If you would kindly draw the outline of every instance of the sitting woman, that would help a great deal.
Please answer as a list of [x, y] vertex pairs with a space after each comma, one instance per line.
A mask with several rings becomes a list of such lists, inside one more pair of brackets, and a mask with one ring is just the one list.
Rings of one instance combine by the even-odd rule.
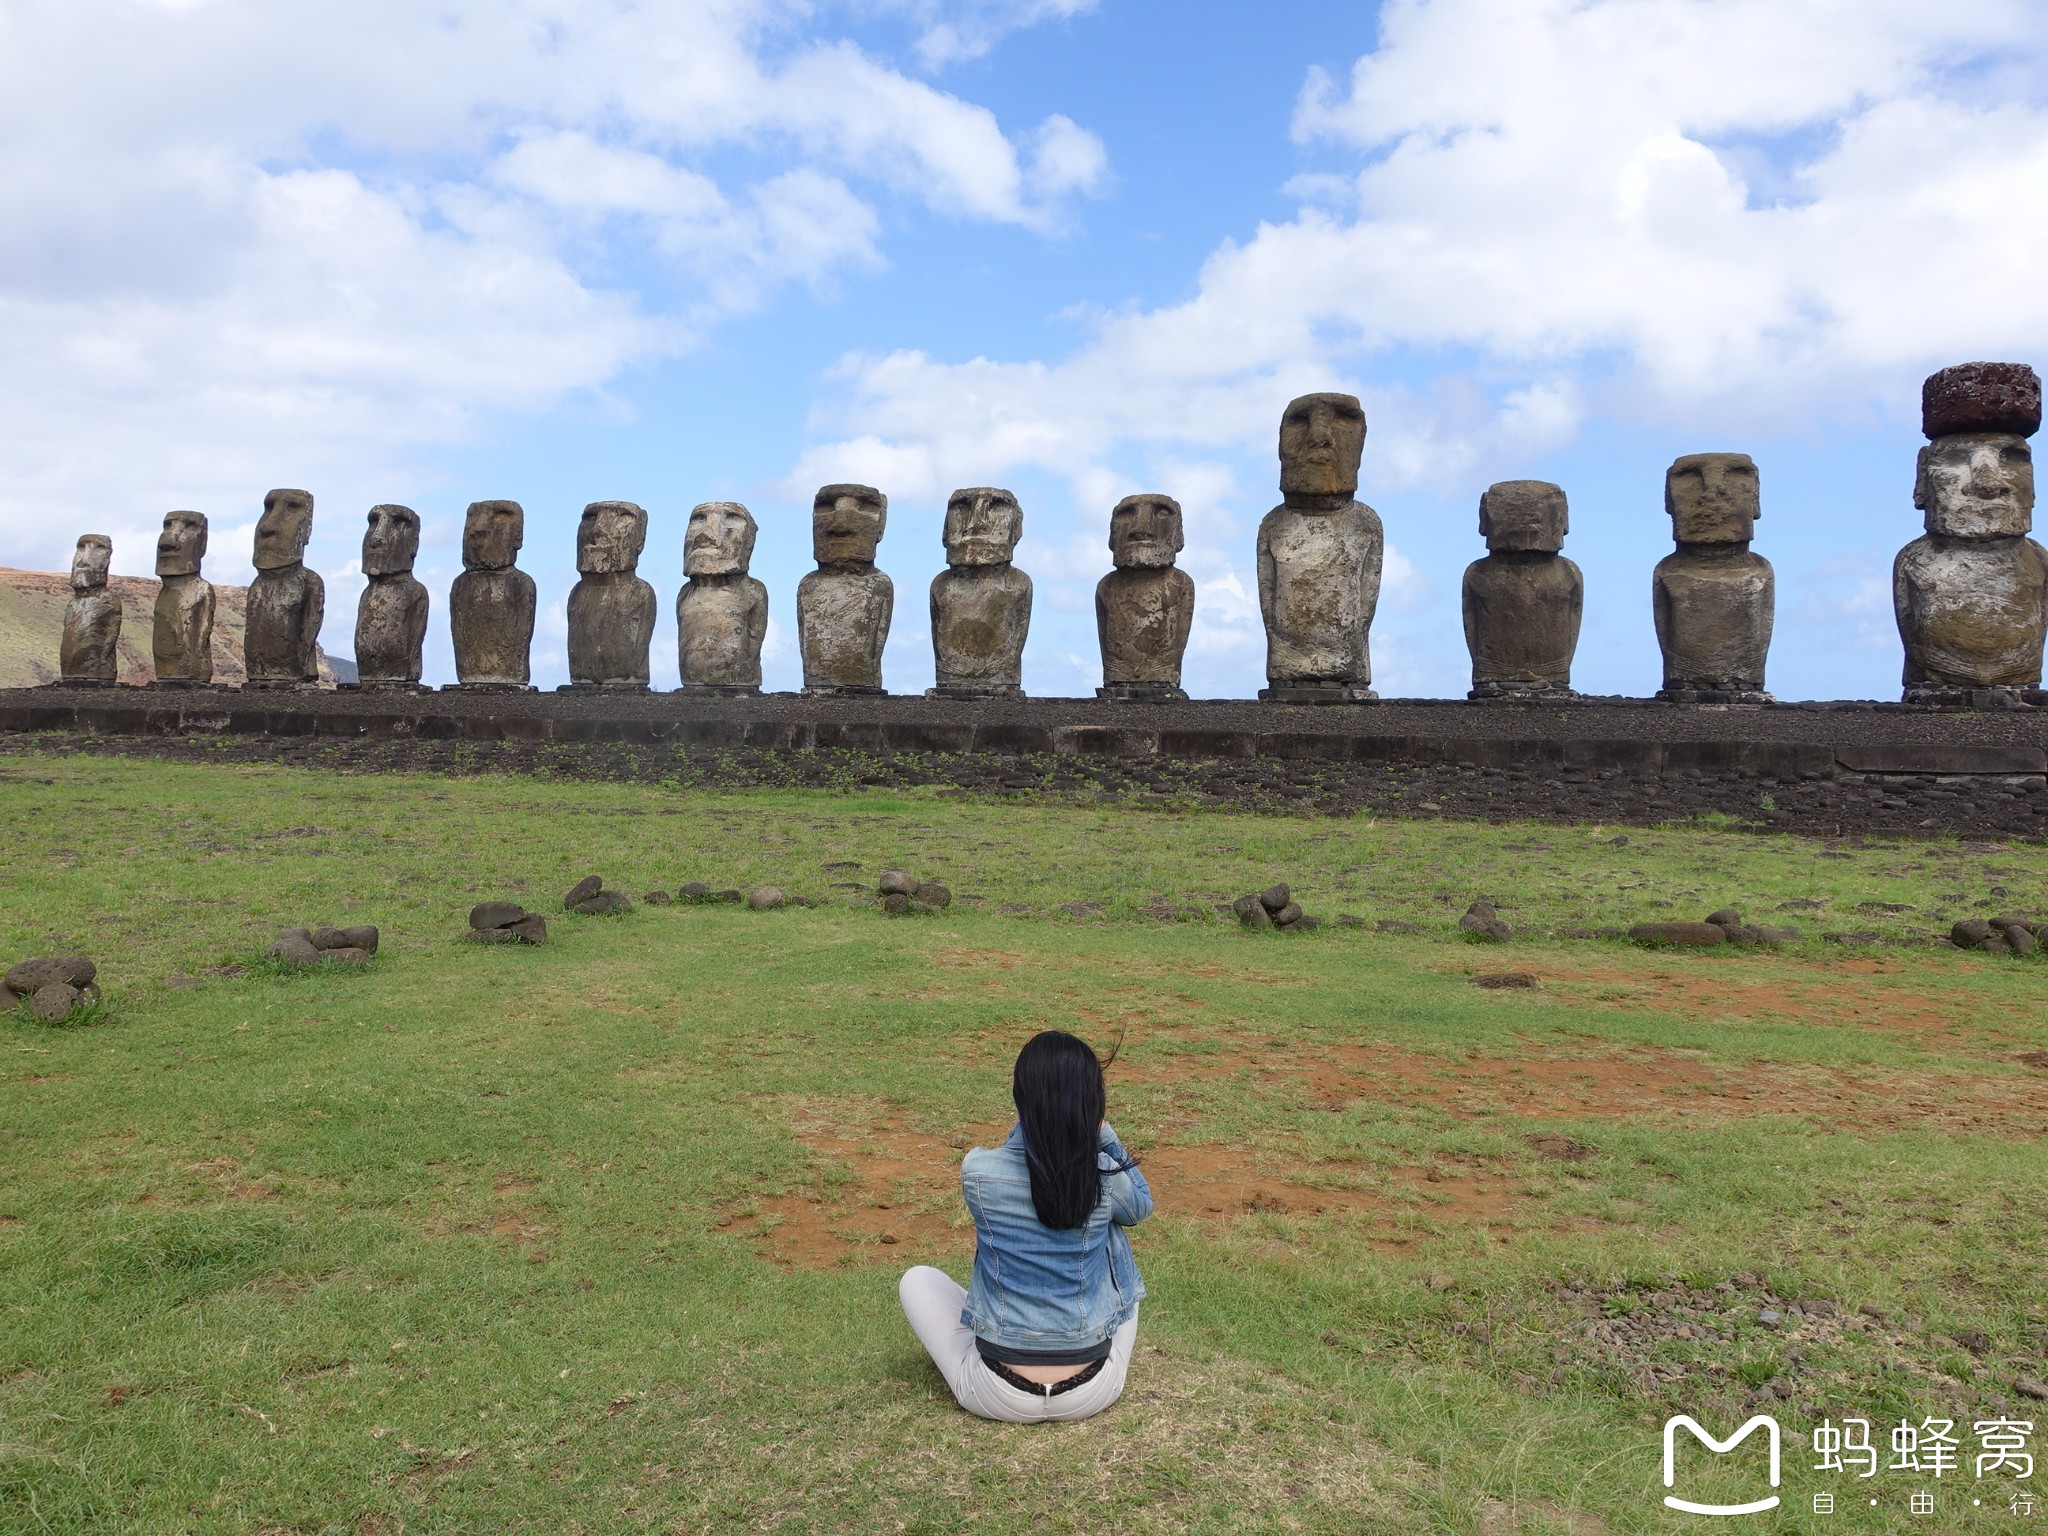
[[1087, 1419], [1116, 1401], [1122, 1392], [1136, 1334], [1138, 1303], [1144, 1294], [1124, 1228], [1141, 1221], [1154, 1207], [1147, 1183], [1106, 1122], [1103, 1069], [1092, 1049], [1071, 1034], [1047, 1030], [1027, 1041], [1014, 1066], [1012, 1091], [1019, 1120], [999, 1149], [972, 1149], [963, 1160], [960, 1181], [977, 1232], [971, 1289], [965, 1292], [942, 1271], [922, 1265], [905, 1272], [898, 1289], [905, 1315], [962, 1408], [981, 1417], [1013, 1423]]

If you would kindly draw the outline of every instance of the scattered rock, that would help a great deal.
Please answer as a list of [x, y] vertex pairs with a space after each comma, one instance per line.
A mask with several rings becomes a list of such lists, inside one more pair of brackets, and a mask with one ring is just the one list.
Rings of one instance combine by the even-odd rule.
[[326, 964], [337, 965], [360, 966], [366, 964], [369, 958], [369, 951], [360, 947], [346, 946], [320, 951], [320, 958]]
[[1502, 972], [1474, 974], [1468, 978], [1469, 984], [1488, 990], [1523, 989], [1536, 989], [1539, 985], [1538, 978], [1532, 974], [1524, 971], [1507, 971]]
[[1425, 1283], [1427, 1289], [1438, 1292], [1450, 1290], [1454, 1284], [1453, 1280], [1449, 1276], [1439, 1273], [1432, 1273], [1426, 1278]]
[[664, 907], [672, 905], [673, 899], [668, 892], [661, 890], [654, 890], [643, 894], [642, 903], [649, 906]]
[[1993, 930], [1991, 923], [1984, 920], [1970, 919], [1953, 923], [1949, 936], [1958, 947], [1973, 948], [1992, 936]]
[[[1284, 929], [1292, 927], [1302, 922], [1304, 918], [1303, 910], [1298, 903], [1290, 901], [1278, 910], [1269, 909], [1273, 926], [1277, 929]], [[1260, 901], [1264, 904], [1263, 893]]]
[[1725, 928], [1739, 928], [1743, 926], [1742, 916], [1738, 909], [1725, 908], [1708, 915], [1704, 920], [1708, 923]]
[[1484, 900], [1476, 900], [1459, 920], [1459, 929], [1472, 941], [1503, 942], [1512, 936], [1510, 926], [1499, 918], [1494, 904]]
[[877, 887], [883, 896], [899, 894], [909, 897], [919, 889], [920, 881], [904, 870], [892, 868], [881, 871]]
[[2048, 1382], [2033, 1377], [2021, 1376], [2016, 1379], [2014, 1385], [2016, 1391], [2025, 1396], [2039, 1400], [2048, 1400]]
[[620, 916], [632, 911], [632, 902], [621, 893], [601, 890], [572, 905], [570, 910], [582, 915], [593, 916]]
[[784, 906], [784, 896], [778, 888], [765, 885], [756, 888], [747, 895], [746, 904], [752, 909], [758, 911], [773, 910]]
[[1058, 910], [1074, 917], [1081, 918], [1100, 917], [1106, 908], [1100, 903], [1085, 900], [1059, 904]]
[[913, 897], [918, 902], [935, 910], [942, 910], [950, 905], [953, 899], [952, 892], [945, 886], [931, 882], [924, 882], [917, 887]]
[[1291, 891], [1286, 883], [1277, 883], [1258, 893], [1258, 898], [1267, 911], [1276, 915], [1285, 909], [1292, 901]]
[[733, 904], [738, 904], [744, 901], [744, 893], [734, 887], [711, 892], [708, 899], [714, 902]]
[[352, 948], [374, 953], [378, 947], [379, 931], [374, 925], [355, 925], [344, 928], [322, 925], [311, 930], [307, 935], [314, 948], [324, 952]]
[[40, 1022], [48, 1024], [62, 1023], [84, 999], [80, 989], [62, 981], [53, 981], [36, 989], [29, 1001], [30, 1015]]
[[564, 910], [575, 910], [583, 903], [598, 895], [602, 891], [603, 885], [601, 877], [593, 874], [585, 877], [574, 885], [565, 895], [563, 901]]
[[1237, 899], [1231, 907], [1241, 924], [1249, 928], [1270, 930], [1272, 926], [1271, 915], [1257, 895], [1247, 895]]
[[1636, 924], [1628, 930], [1628, 937], [1640, 943], [1693, 947], [1707, 947], [1725, 943], [1728, 937], [1725, 930], [1712, 923], [1679, 920]]
[[93, 983], [97, 974], [95, 963], [86, 957], [74, 956], [24, 960], [6, 971], [3, 988], [15, 998], [32, 995], [50, 984], [62, 984], [81, 989]]
[[294, 968], [307, 968], [320, 962], [321, 952], [313, 946], [305, 930], [287, 930], [269, 949], [268, 956], [283, 960]]
[[901, 915], [908, 912], [910, 907], [910, 897], [902, 892], [892, 892], [881, 897], [881, 904], [884, 911], [893, 915]]
[[469, 916], [470, 927], [474, 930], [486, 930], [504, 928], [521, 920], [526, 915], [524, 907], [517, 903], [502, 901], [488, 901], [474, 906]]
[[707, 883], [700, 881], [690, 881], [680, 887], [678, 894], [681, 899], [692, 902], [702, 902], [711, 898], [711, 889]]

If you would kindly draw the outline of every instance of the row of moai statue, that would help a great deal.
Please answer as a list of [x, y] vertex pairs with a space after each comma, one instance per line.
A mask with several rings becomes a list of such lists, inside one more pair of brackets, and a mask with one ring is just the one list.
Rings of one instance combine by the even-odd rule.
[[[2027, 365], [1973, 362], [1928, 378], [1914, 498], [1927, 532], [1899, 553], [1893, 576], [1907, 702], [1981, 707], [2037, 699], [2048, 623], [2048, 553], [2029, 538], [2034, 484], [2028, 438], [2040, 427], [2040, 380]], [[1305, 703], [1373, 700], [1369, 636], [1380, 589], [1384, 536], [1379, 515], [1355, 498], [1367, 424], [1356, 397], [1325, 392], [1290, 402], [1279, 432], [1282, 504], [1264, 517], [1257, 536], [1258, 586], [1267, 639], [1267, 700]], [[1746, 454], [1681, 456], [1666, 473], [1665, 502], [1676, 545], [1652, 575], [1653, 614], [1664, 665], [1660, 699], [1693, 703], [1763, 703], [1776, 588], [1771, 564], [1749, 548], [1761, 513], [1758, 470]], [[1545, 481], [1503, 481], [1480, 497], [1479, 528], [1489, 553], [1466, 569], [1461, 597], [1476, 700], [1566, 699], [1583, 610], [1583, 574], [1561, 551], [1569, 526], [1565, 491]], [[929, 590], [937, 698], [1018, 696], [1033, 584], [1012, 562], [1023, 513], [1011, 492], [985, 486], [953, 492], [943, 523], [948, 565]], [[888, 499], [873, 487], [840, 483], [819, 489], [811, 517], [816, 568], [797, 587], [798, 636], [807, 694], [880, 694], [894, 584], [876, 565]], [[1178, 700], [1196, 590], [1174, 561], [1184, 544], [1181, 508], [1171, 496], [1127, 496], [1110, 514], [1112, 569], [1095, 591], [1105, 699]], [[692, 509], [684, 541], [685, 584], [676, 602], [679, 666], [685, 692], [757, 693], [769, 594], [748, 572], [757, 529], [744, 505], [713, 501]], [[579, 580], [568, 598], [569, 689], [646, 691], [657, 606], [655, 590], [637, 574], [648, 514], [615, 500], [586, 507], [577, 534]], [[486, 500], [469, 506], [449, 610], [459, 688], [527, 689], [536, 585], [516, 564], [525, 522], [518, 502]], [[314, 679], [325, 588], [303, 562], [314, 502], [303, 490], [272, 491], [257, 527], [246, 642], [249, 686], [304, 686]], [[413, 575], [421, 524], [410, 508], [384, 504], [369, 512], [355, 641], [361, 687], [418, 688], [429, 595]], [[199, 513], [171, 512], [158, 545], [154, 645], [159, 683], [210, 682], [213, 592], [199, 575], [207, 522]], [[110, 541], [93, 534], [79, 540], [61, 660], [68, 684], [112, 683], [121, 610], [105, 590]]]

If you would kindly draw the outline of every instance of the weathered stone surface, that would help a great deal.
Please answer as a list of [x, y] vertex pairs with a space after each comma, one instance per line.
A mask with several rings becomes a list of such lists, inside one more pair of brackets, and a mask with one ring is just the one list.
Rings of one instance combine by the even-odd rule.
[[758, 911], [774, 910], [784, 905], [784, 895], [777, 887], [765, 885], [754, 889], [748, 894], [747, 905], [752, 909]]
[[1115, 569], [1099, 581], [1095, 601], [1103, 674], [1102, 698], [1185, 699], [1180, 686], [1182, 664], [1194, 613], [1195, 591], [1192, 579], [1173, 565], [1184, 544], [1183, 513], [1176, 500], [1155, 492], [1126, 497], [1112, 510], [1109, 539]]
[[79, 989], [62, 982], [54, 982], [37, 989], [30, 1001], [30, 1015], [40, 1022], [50, 1024], [61, 1023], [84, 1000]]
[[2041, 390], [2039, 377], [2031, 366], [2015, 363], [1975, 362], [1945, 368], [1928, 377], [1922, 385], [1923, 432], [1930, 440], [1960, 433], [2004, 433], [2030, 437], [2039, 429], [2041, 418]]
[[636, 574], [647, 531], [647, 513], [629, 502], [598, 502], [587, 505], [578, 524], [577, 545], [579, 580], [573, 587], [567, 605], [568, 651], [570, 686], [644, 692], [650, 676], [649, 658], [658, 604], [654, 588]]
[[1372, 699], [1369, 633], [1379, 594], [1385, 534], [1376, 512], [1354, 499], [1366, 425], [1356, 398], [1339, 394], [1315, 394], [1294, 399], [1284, 412], [1280, 433], [1282, 505], [1265, 515], [1257, 537], [1257, 560], [1261, 607], [1267, 638], [1267, 698]]
[[1704, 921], [1726, 928], [1742, 925], [1742, 915], [1738, 909], [1724, 908], [1709, 914]]
[[519, 942], [535, 944], [545, 942], [547, 937], [546, 919], [540, 914], [530, 914], [498, 931], [514, 935]]
[[1272, 915], [1258, 895], [1251, 894], [1238, 898], [1231, 906], [1242, 925], [1255, 929], [1270, 929], [1272, 925]]
[[1287, 906], [1292, 900], [1291, 888], [1285, 883], [1276, 883], [1259, 893], [1259, 899], [1269, 912], [1278, 912]]
[[313, 523], [313, 496], [302, 490], [285, 488], [269, 491], [256, 527], [252, 560], [257, 573], [248, 591], [244, 640], [246, 686], [304, 685], [318, 680], [318, 636], [324, 617], [324, 581], [302, 564]]
[[530, 675], [530, 649], [537, 607], [535, 583], [513, 564], [523, 543], [523, 510], [517, 501], [472, 502], [466, 511], [463, 541], [464, 570], [450, 586], [450, 625], [458, 682], [465, 687], [528, 687]]
[[320, 925], [307, 931], [307, 937], [316, 949], [325, 951], [347, 947], [351, 947], [351, 941], [341, 930], [330, 925]]
[[916, 900], [936, 910], [942, 910], [950, 906], [953, 897], [949, 888], [933, 882], [920, 883], [913, 894]]
[[884, 911], [893, 915], [900, 915], [908, 912], [911, 904], [910, 896], [901, 892], [888, 892], [881, 897], [881, 904]]
[[679, 894], [683, 899], [695, 902], [709, 900], [713, 893], [707, 882], [691, 881], [683, 884], [679, 889]]
[[109, 590], [107, 581], [113, 544], [105, 534], [85, 534], [78, 539], [69, 577], [73, 595], [67, 604], [60, 642], [60, 678], [70, 686], [111, 685], [117, 681], [120, 637], [123, 613], [120, 598]]
[[1473, 903], [1459, 920], [1459, 929], [1472, 939], [1501, 943], [1511, 937], [1512, 931], [1507, 923], [1499, 918], [1495, 904], [1479, 899]]
[[1639, 942], [1692, 947], [1706, 947], [1726, 943], [1729, 935], [1723, 928], [1713, 923], [1692, 921], [1663, 921], [1635, 924], [1628, 930], [1629, 937]]
[[893, 614], [893, 582], [874, 564], [886, 525], [887, 497], [865, 485], [835, 484], [821, 487], [814, 498], [812, 526], [816, 570], [803, 576], [797, 592], [797, 621], [805, 692], [819, 694], [882, 692], [882, 657]]
[[660, 907], [666, 907], [673, 905], [673, 897], [667, 892], [660, 889], [643, 893], [641, 900], [644, 905]]
[[356, 925], [340, 928], [324, 925], [310, 931], [308, 937], [313, 946], [323, 952], [347, 948], [361, 950], [367, 954], [375, 953], [379, 944], [379, 930], [373, 925]]
[[878, 878], [878, 889], [883, 894], [903, 894], [907, 896], [915, 893], [921, 884], [916, 877], [903, 870], [891, 868], [882, 870]]
[[757, 692], [761, 682], [761, 651], [768, 620], [768, 595], [765, 586], [747, 573], [758, 530], [749, 510], [737, 502], [710, 502], [693, 508], [685, 535], [685, 572], [689, 579], [679, 594], [676, 607], [681, 681], [685, 689], [702, 688], [725, 692]]
[[1490, 554], [1466, 568], [1462, 591], [1463, 622], [1472, 664], [1472, 698], [1522, 698], [1570, 695], [1570, 671], [1583, 613], [1583, 577], [1577, 565], [1558, 553], [1568, 529], [1567, 503], [1563, 489], [1547, 482], [1515, 481], [1494, 484], [1480, 499], [1479, 524]]
[[1021, 694], [1021, 655], [1028, 635], [1033, 591], [1030, 576], [1011, 565], [1015, 544], [1021, 536], [1023, 516], [1015, 497], [1005, 489], [982, 487], [956, 490], [949, 499], [944, 528], [948, 568], [934, 578], [929, 592], [936, 677], [935, 696], [985, 697]]
[[608, 891], [601, 891], [575, 904], [572, 910], [582, 915], [593, 916], [609, 916], [624, 915], [632, 910], [633, 905], [629, 898], [620, 893]]
[[474, 929], [491, 929], [505, 927], [517, 922], [526, 915], [524, 907], [517, 903], [501, 901], [490, 901], [476, 905], [469, 915], [469, 926]]
[[320, 951], [322, 962], [331, 965], [360, 966], [366, 964], [369, 958], [369, 952], [363, 949], [354, 947], [329, 948]]
[[72, 956], [33, 959], [20, 962], [5, 972], [4, 985], [8, 991], [23, 995], [31, 994], [46, 986], [59, 983], [81, 988], [93, 983], [97, 975], [95, 963], [87, 957]]
[[212, 635], [216, 600], [212, 588], [199, 574], [207, 546], [208, 528], [206, 516], [192, 511], [172, 511], [165, 516], [157, 547], [156, 572], [161, 581], [153, 613], [152, 650], [157, 683], [197, 685], [209, 684], [213, 678]]
[[286, 933], [273, 943], [268, 952], [271, 957], [281, 959], [295, 968], [304, 968], [319, 963], [321, 953], [300, 930]]
[[1305, 913], [1298, 903], [1290, 902], [1271, 914], [1272, 925], [1277, 929], [1289, 929], [1301, 924], [1305, 919]]
[[1765, 702], [1765, 666], [1774, 624], [1775, 574], [1768, 561], [1748, 550], [1760, 509], [1760, 480], [1754, 461], [1740, 453], [1707, 453], [1681, 456], [1666, 471], [1665, 504], [1678, 548], [1658, 564], [1653, 575], [1653, 613], [1663, 659], [1663, 697], [1684, 702]]
[[570, 909], [598, 894], [603, 888], [602, 878], [593, 874], [582, 878], [564, 895], [564, 910]]
[[1950, 933], [1951, 940], [1960, 947], [1968, 948], [1974, 947], [1993, 935], [1994, 930], [1988, 921], [1972, 919], [1958, 921], [1953, 924]]
[[367, 687], [417, 685], [423, 671], [423, 646], [430, 606], [428, 590], [413, 575], [420, 538], [420, 520], [412, 509], [394, 504], [381, 504], [369, 510], [360, 561], [368, 583], [360, 597], [355, 632], [355, 652], [360, 684]]
[[1957, 539], [1928, 534], [1906, 546], [1895, 560], [1893, 584], [1896, 617], [1906, 655], [1903, 679], [1909, 696], [1923, 688], [2027, 687], [2041, 681], [2044, 637], [2048, 637], [2048, 551], [2028, 538]]
[[2031, 531], [2035, 496], [2035, 478], [2029, 442], [2020, 435], [1972, 433], [1940, 438], [1919, 449], [1913, 504], [1924, 513], [1924, 527], [1929, 534], [1960, 539], [1991, 539], [2024, 535]]

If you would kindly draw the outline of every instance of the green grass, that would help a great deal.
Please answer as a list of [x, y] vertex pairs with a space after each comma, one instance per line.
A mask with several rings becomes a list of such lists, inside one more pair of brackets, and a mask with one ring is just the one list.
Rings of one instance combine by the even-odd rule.
[[[1820, 900], [1809, 930], [1925, 931], [1949, 917], [2048, 909], [2048, 850], [1921, 841], [1834, 846], [1706, 828], [1483, 827], [987, 803], [936, 794], [677, 793], [624, 787], [8, 758], [0, 783], [10, 878], [0, 890], [0, 960], [75, 951], [98, 959], [110, 1014], [81, 1029], [0, 1017], [0, 1530], [117, 1532], [1106, 1531], [1654, 1532], [1703, 1524], [1660, 1509], [1659, 1426], [1679, 1410], [1727, 1433], [1754, 1392], [1787, 1383], [1786, 1510], [1748, 1529], [1843, 1531], [2000, 1529], [2009, 1481], [1948, 1477], [1937, 1518], [1908, 1516], [1906, 1472], [1859, 1484], [1809, 1471], [1809, 1410], [1962, 1420], [2040, 1409], [2011, 1384], [2044, 1373], [2048, 1112], [2042, 1105], [2048, 966], [1926, 949], [1677, 955], [1595, 940], [1457, 944], [1455, 917], [1485, 894], [1517, 925], [1555, 929]], [[951, 1187], [954, 1146], [1001, 1126], [1014, 1048], [1046, 1025], [1124, 1042], [1111, 1116], [1153, 1170], [1162, 1212], [1136, 1234], [1149, 1292], [1127, 1398], [1090, 1424], [1036, 1431], [981, 1424], [955, 1409], [896, 1311], [895, 1272], [922, 1259], [963, 1274], [971, 1240]], [[820, 904], [783, 912], [644, 906], [617, 922], [561, 915], [559, 892], [590, 871], [622, 890], [772, 883]], [[1201, 908], [1285, 878], [1311, 912], [1412, 921], [1424, 934], [1250, 935], [1209, 915], [1162, 922], [1142, 912]], [[253, 963], [281, 926], [377, 922], [384, 947], [362, 972], [301, 974]], [[834, 886], [889, 864], [945, 881], [962, 899], [942, 917], [892, 921]], [[550, 911], [546, 947], [474, 946], [461, 938], [468, 905], [501, 895]], [[1649, 1329], [1695, 1288], [1717, 1299], [1698, 1339]], [[1795, 1331], [1756, 1320], [1765, 1298], [1831, 1304]], [[1472, 972], [1519, 966], [1545, 978], [1537, 992], [1472, 988]], [[1825, 1486], [1844, 1513], [1803, 1514]]]

